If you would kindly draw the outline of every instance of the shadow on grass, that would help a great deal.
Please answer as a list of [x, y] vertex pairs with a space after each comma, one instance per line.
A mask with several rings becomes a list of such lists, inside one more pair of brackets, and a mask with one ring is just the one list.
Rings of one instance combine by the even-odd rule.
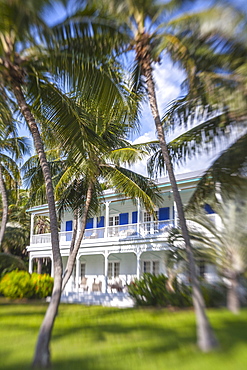
[[[232, 318], [222, 319], [222, 320], [220, 324], [220, 328], [215, 328], [216, 334], [220, 342], [222, 349], [228, 351], [232, 350], [235, 346], [242, 343], [246, 343], [247, 346], [247, 321], [242, 319], [241, 320], [236, 316]], [[246, 346], [246, 350], [247, 352], [247, 348]], [[246, 363], [246, 367], [247, 369], [247, 365]]]
[[[61, 306], [52, 337], [52, 347], [54, 355], [54, 360], [52, 369], [57, 370], [69, 369], [76, 370], [110, 370], [142, 369], [149, 369], [149, 363], [155, 364], [150, 369], [161, 370], [169, 367], [169, 359], [172, 355], [177, 359], [180, 355], [181, 367], [193, 360], [193, 356], [205, 359], [195, 347], [196, 339], [195, 320], [193, 312], [178, 312], [172, 313], [165, 310], [139, 309], [123, 309], [95, 307], [87, 307], [78, 305], [69, 310], [65, 306]], [[233, 353], [236, 347], [243, 344], [247, 344], [247, 326], [246, 321], [247, 311], [239, 316], [235, 316], [227, 312], [219, 310], [210, 311], [210, 320], [222, 347], [217, 352], [221, 357], [223, 362], [225, 354]], [[22, 362], [14, 365], [6, 365], [0, 369], [11, 370], [30, 369], [30, 364]], [[167, 363], [168, 367], [156, 367], [155, 362], [157, 358]], [[28, 333], [30, 329], [28, 323], [16, 324]], [[70, 353], [76, 340], [77, 341], [78, 351]], [[133, 361], [130, 366], [128, 361], [130, 357]], [[197, 369], [195, 361], [193, 369]], [[1, 353], [1, 358], [4, 358], [4, 353]], [[181, 355], [181, 348], [185, 349]], [[82, 348], [81, 354], [77, 352]], [[212, 370], [214, 365], [209, 365]], [[5, 355], [11, 356], [11, 352]], [[221, 369], [224, 369], [224, 362]]]

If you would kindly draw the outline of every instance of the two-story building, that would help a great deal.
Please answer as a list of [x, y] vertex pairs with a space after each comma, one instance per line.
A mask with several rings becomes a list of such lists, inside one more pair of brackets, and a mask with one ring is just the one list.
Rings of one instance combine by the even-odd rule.
[[[177, 226], [177, 215], [170, 183], [167, 177], [158, 180], [158, 185], [163, 202], [156, 210], [156, 218], [140, 206], [138, 201], [134, 204], [132, 200], [124, 198], [115, 193], [113, 188], [104, 192], [100, 214], [96, 217], [88, 219], [84, 237], [77, 258], [73, 274], [66, 288], [66, 292], [84, 291], [91, 292], [102, 291], [100, 292], [120, 291], [136, 277], [139, 278], [142, 273], [149, 272], [156, 274], [166, 273], [165, 254], [168, 247], [167, 242], [168, 231], [171, 226]], [[48, 215], [48, 208], [46, 204], [30, 209], [31, 217], [31, 231], [30, 244], [27, 248], [29, 255], [29, 271], [33, 272], [33, 259], [48, 257], [52, 260], [51, 238], [49, 234], [33, 234], [35, 217], [39, 215]], [[64, 268], [65, 268], [69, 253], [73, 227], [73, 218], [72, 213], [67, 212], [62, 219], [59, 235], [61, 252]], [[200, 171], [177, 175], [177, 181], [183, 203], [187, 204], [200, 178]]]

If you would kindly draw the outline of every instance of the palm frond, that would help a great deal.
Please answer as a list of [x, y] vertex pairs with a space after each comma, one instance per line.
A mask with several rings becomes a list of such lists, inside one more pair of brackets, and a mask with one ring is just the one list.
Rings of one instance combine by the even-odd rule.
[[109, 185], [115, 188], [117, 192], [121, 193], [130, 198], [135, 202], [139, 198], [141, 202], [149, 212], [154, 212], [154, 206], [161, 202], [161, 198], [158, 194], [158, 189], [154, 182], [147, 178], [128, 169], [121, 167], [106, 165], [101, 166], [101, 170]]

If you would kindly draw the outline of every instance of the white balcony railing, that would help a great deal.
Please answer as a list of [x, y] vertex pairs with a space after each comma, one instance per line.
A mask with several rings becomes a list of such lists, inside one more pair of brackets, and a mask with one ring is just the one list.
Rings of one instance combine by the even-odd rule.
[[[120, 239], [130, 238], [143, 237], [151, 235], [158, 236], [166, 233], [173, 224], [173, 220], [166, 220], [162, 221], [156, 221], [148, 222], [137, 224], [131, 224], [111, 226], [99, 228], [86, 229], [84, 233], [84, 239], [99, 239], [117, 237]], [[37, 234], [32, 236], [32, 244], [38, 244], [42, 243], [51, 244], [51, 233], [48, 234]], [[68, 231], [66, 232], [59, 232], [59, 240], [61, 244], [66, 244], [66, 242], [70, 242], [72, 238], [72, 231]]]

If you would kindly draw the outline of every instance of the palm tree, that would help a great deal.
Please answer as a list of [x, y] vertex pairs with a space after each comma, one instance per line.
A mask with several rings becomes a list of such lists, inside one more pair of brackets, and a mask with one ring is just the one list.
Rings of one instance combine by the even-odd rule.
[[[99, 198], [103, 196], [103, 190], [107, 187], [114, 187], [117, 191], [134, 200], [139, 199], [148, 211], [153, 212], [154, 204], [158, 203], [160, 199], [157, 193], [157, 188], [152, 181], [126, 168], [126, 165], [130, 165], [146, 156], [149, 153], [143, 149], [129, 144], [125, 139], [128, 132], [129, 125], [123, 123], [119, 125], [117, 120], [110, 112], [109, 117], [104, 110], [98, 106], [94, 109], [91, 104], [82, 100], [79, 105], [85, 110], [86, 106], [91, 115], [91, 129], [97, 133], [104, 145], [99, 142], [92, 145], [83, 141], [83, 137], [80, 146], [77, 142], [69, 141], [66, 145], [67, 155], [63, 152], [61, 157], [60, 151], [52, 150], [47, 153], [47, 157], [51, 159], [50, 165], [53, 175], [53, 181], [57, 203], [57, 207], [60, 214], [67, 210], [72, 210], [74, 214], [74, 228], [69, 257], [63, 278], [62, 290], [63, 289], [72, 273], [75, 261], [84, 233], [87, 219], [93, 215], [97, 214], [100, 206]], [[40, 176], [40, 167], [35, 158], [31, 158], [26, 163], [24, 167], [26, 172], [24, 178], [25, 183], [31, 185], [31, 199], [34, 194], [33, 201], [39, 203], [43, 196], [43, 188]], [[76, 240], [75, 236], [78, 228], [81, 230]], [[78, 216], [80, 216], [80, 229], [78, 223]], [[76, 97], [79, 101], [79, 92]]]
[[[134, 85], [137, 91], [144, 91], [144, 84], [146, 84], [148, 98], [157, 133], [159, 143], [162, 155], [170, 180], [177, 209], [183, 236], [185, 242], [193, 290], [192, 291], [193, 301], [196, 313], [197, 323], [198, 345], [204, 351], [208, 351], [217, 346], [217, 342], [211, 328], [205, 312], [205, 305], [197, 279], [194, 260], [189, 236], [180, 195], [178, 189], [170, 156], [166, 140], [163, 124], [161, 120], [158, 108], [153, 70], [153, 63], [159, 62], [162, 50], [168, 51], [175, 62], [179, 62], [186, 71], [188, 76], [189, 88], [194, 90], [196, 79], [195, 80], [196, 65], [195, 60], [190, 55], [190, 51], [176, 33], [172, 32], [173, 27], [179, 26], [179, 20], [169, 22], [169, 17], [174, 9], [179, 13], [179, 7], [186, 2], [176, 1], [170, 1], [161, 4], [156, 1], [146, 0], [141, 2], [136, 0], [122, 1], [107, 0], [102, 3], [96, 0], [94, 3], [102, 12], [101, 14], [104, 22], [107, 16], [110, 21], [110, 25], [115, 24], [125, 37], [121, 42], [125, 42], [125, 51], [133, 50], [135, 57], [136, 65], [134, 69]], [[183, 15], [182, 19], [186, 18], [188, 23], [191, 22], [191, 17], [184, 17]], [[166, 24], [162, 23], [166, 16], [168, 20]]]
[[[45, 183], [47, 203], [49, 208], [52, 248], [54, 267], [54, 285], [52, 297], [43, 322], [41, 326], [33, 366], [47, 367], [50, 360], [49, 344], [52, 330], [60, 300], [62, 281], [62, 261], [59, 247], [58, 230], [51, 171], [45, 153], [44, 147], [37, 119], [46, 126], [46, 132], [42, 129], [42, 136], [54, 136], [54, 128], [55, 126], [57, 138], [62, 137], [65, 142], [71, 139], [75, 142], [80, 140], [83, 132], [83, 141], [97, 142], [97, 134], [92, 135], [90, 128], [90, 114], [84, 114], [78, 115], [78, 107], [74, 93], [68, 96], [71, 90], [67, 77], [70, 73], [85, 95], [96, 104], [102, 96], [108, 96], [100, 102], [106, 109], [111, 105], [115, 105], [113, 110], [117, 111], [117, 104], [124, 100], [124, 106], [127, 107], [126, 96], [128, 91], [123, 94], [124, 89], [118, 85], [119, 80], [116, 72], [111, 74], [111, 70], [108, 64], [95, 59], [93, 54], [97, 46], [97, 42], [93, 43], [93, 33], [89, 23], [84, 33], [85, 45], [83, 59], [76, 56], [74, 44], [70, 48], [66, 47], [60, 38], [59, 27], [52, 30], [48, 28], [40, 16], [45, 7], [51, 1], [28, 2], [25, 7], [19, 0], [3, 0], [1, 4], [0, 39], [0, 67], [1, 115], [11, 107], [17, 105], [22, 116], [25, 120], [32, 135], [35, 149], [39, 159]], [[74, 132], [69, 128], [74, 121], [80, 122], [79, 132]], [[99, 51], [109, 50], [108, 46]], [[92, 91], [92, 81], [95, 87]], [[66, 137], [65, 132], [71, 134]], [[126, 113], [131, 110], [127, 108]]]
[[216, 194], [220, 191], [223, 197], [235, 196], [236, 193], [242, 192], [246, 185], [246, 173], [245, 166], [247, 155], [247, 135], [243, 134], [240, 138], [220, 154], [216, 160], [211, 165], [204, 174], [198, 184], [196, 190], [190, 200], [188, 207], [189, 211], [196, 210], [209, 201], [209, 203], [217, 202]]
[[[225, 33], [218, 31], [218, 34], [204, 34], [198, 31], [194, 33], [193, 29], [194, 25], [188, 27], [187, 32], [183, 32], [183, 25], [180, 32], [184, 44], [188, 50], [195, 63], [196, 68], [195, 77], [195, 89], [191, 88], [186, 90], [184, 96], [173, 101], [168, 105], [162, 121], [167, 130], [167, 136], [174, 135], [175, 131], [180, 133], [169, 142], [169, 152], [173, 163], [184, 163], [188, 158], [217, 149], [223, 150], [221, 146], [222, 142], [225, 148], [200, 183], [200, 189], [206, 178], [209, 186], [209, 177], [214, 176], [214, 182], [222, 176], [222, 187], [227, 173], [240, 173], [246, 159], [246, 98], [247, 94], [246, 83], [246, 62], [247, 48], [246, 39], [240, 35], [246, 33], [246, 17], [240, 14], [241, 22], [239, 20], [239, 15], [233, 17], [235, 27], [228, 27], [227, 32], [231, 35], [226, 37]], [[164, 168], [164, 163], [161, 150], [157, 149], [149, 163], [150, 173], [163, 172]], [[187, 77], [182, 86], [191, 86]], [[227, 171], [221, 171], [220, 168], [227, 166]], [[230, 156], [234, 156], [234, 160], [230, 160]]]
[[216, 193], [218, 200], [213, 205], [219, 219], [217, 223], [211, 221], [209, 217], [205, 213], [199, 212], [191, 214], [188, 219], [192, 221], [190, 230], [195, 239], [195, 247], [201, 249], [205, 256], [209, 255], [211, 260], [216, 265], [218, 273], [226, 279], [227, 283], [227, 307], [234, 313], [238, 313], [240, 307], [239, 286], [239, 278], [247, 270], [247, 261], [246, 240], [247, 236], [246, 227], [247, 216], [246, 211], [246, 184], [243, 190], [227, 196], [222, 196], [221, 192]]
[[26, 212], [28, 200], [29, 200], [27, 192], [22, 189], [17, 188], [17, 190], [13, 190], [10, 192], [8, 192], [8, 201], [9, 205], [8, 210], [8, 221], [4, 236], [2, 243], [3, 250], [8, 250], [8, 252], [12, 254], [20, 257], [24, 260], [28, 259], [27, 258], [27, 253], [24, 251], [29, 241], [30, 233], [30, 215]]
[[32, 113], [26, 93], [28, 89], [29, 77], [39, 71], [34, 57], [28, 53], [28, 49], [37, 43], [38, 36], [41, 30], [47, 30], [46, 26], [39, 16], [41, 10], [47, 1], [29, 2], [23, 6], [19, 0], [1, 1], [1, 10], [2, 14], [0, 26], [0, 77], [1, 95], [7, 98], [3, 106], [6, 110], [6, 105], [13, 106], [13, 99], [17, 103], [19, 110], [24, 118], [29, 128], [33, 138], [35, 149], [39, 157], [46, 186], [46, 194], [50, 213], [52, 246], [55, 276], [52, 298], [45, 317], [45, 325], [41, 328], [43, 335], [43, 346], [47, 349], [46, 353], [40, 351], [43, 358], [43, 364], [49, 362], [48, 346], [51, 330], [46, 328], [52, 328], [56, 315], [60, 299], [62, 278], [62, 262], [59, 247], [56, 213], [50, 170], [46, 159], [42, 141], [37, 123]]
[[[12, 188], [17, 190], [20, 183], [20, 173], [18, 165], [18, 160], [20, 160], [24, 154], [29, 152], [28, 140], [23, 137], [16, 137], [16, 131], [13, 123], [12, 127], [6, 127], [1, 131], [0, 138], [0, 191], [2, 202], [2, 218], [0, 232], [0, 247], [1, 247], [7, 223], [9, 206], [8, 203], [8, 193]], [[3, 251], [8, 252], [8, 248]]]
[[[81, 244], [85, 229], [87, 218], [96, 213], [99, 207], [99, 197], [103, 195], [103, 189], [106, 187], [113, 187], [119, 192], [133, 200], [140, 199], [147, 210], [153, 212], [154, 207], [159, 201], [159, 197], [157, 194], [157, 189], [154, 183], [148, 179], [126, 168], [126, 164], [132, 164], [144, 156], [144, 152], [133, 147], [125, 142], [120, 143], [120, 140], [116, 138], [115, 148], [109, 146], [108, 150], [101, 154], [97, 151], [91, 152], [88, 158], [84, 159], [75, 166], [74, 165], [68, 168], [62, 177], [56, 188], [57, 192], [61, 194], [60, 187], [64, 188], [64, 183], [66, 186], [65, 192], [59, 197], [58, 208], [62, 210], [69, 208], [74, 211], [75, 219], [75, 228], [72, 235], [76, 235], [76, 230], [78, 226], [76, 222], [78, 214], [81, 216], [80, 232], [76, 241], [72, 237], [71, 250], [63, 279], [63, 289], [72, 273], [76, 256]], [[74, 180], [69, 182], [69, 178]]]

